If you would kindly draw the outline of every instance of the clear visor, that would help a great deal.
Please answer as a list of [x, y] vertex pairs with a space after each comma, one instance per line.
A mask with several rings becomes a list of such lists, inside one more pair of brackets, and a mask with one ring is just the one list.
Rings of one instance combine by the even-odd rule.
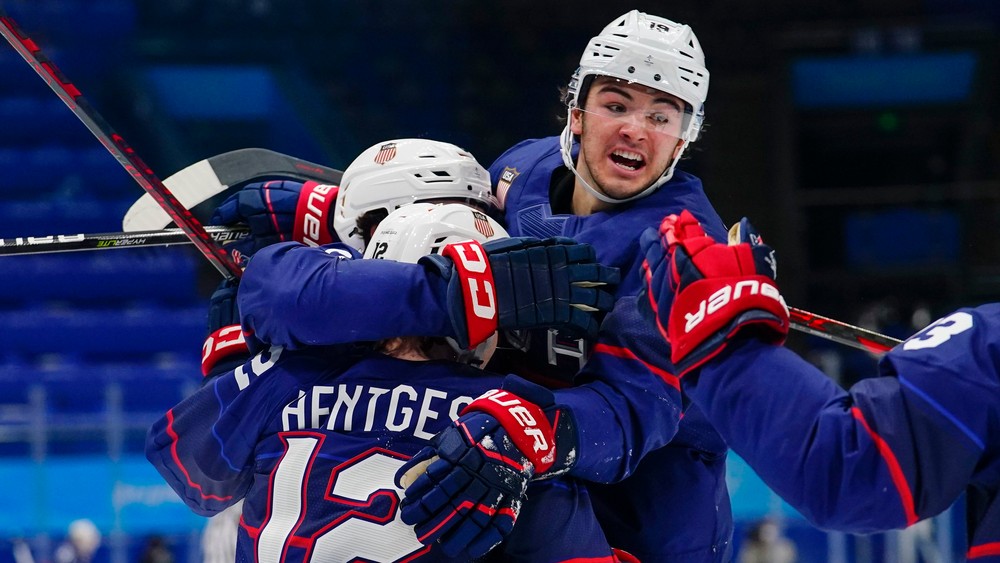
[[687, 129], [692, 119], [691, 112], [670, 107], [654, 109], [641, 108], [628, 108], [624, 106], [615, 104], [597, 105], [586, 109], [574, 108], [585, 114], [606, 122], [615, 122], [622, 126], [628, 125], [642, 129], [651, 134], [672, 138], [678, 140], [685, 138]]

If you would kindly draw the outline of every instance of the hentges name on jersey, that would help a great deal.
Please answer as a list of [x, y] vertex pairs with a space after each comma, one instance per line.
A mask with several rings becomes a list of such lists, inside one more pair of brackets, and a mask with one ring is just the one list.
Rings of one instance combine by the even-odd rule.
[[390, 431], [411, 434], [419, 439], [430, 440], [436, 433], [428, 430], [428, 426], [440, 426], [439, 421], [458, 418], [460, 410], [474, 399], [468, 395], [450, 396], [448, 392], [428, 387], [418, 389], [410, 385], [403, 384], [390, 388], [354, 384], [318, 385], [302, 391], [298, 398], [283, 408], [282, 415], [283, 431], [324, 428], [331, 431], [354, 432], [364, 432], [383, 427]]

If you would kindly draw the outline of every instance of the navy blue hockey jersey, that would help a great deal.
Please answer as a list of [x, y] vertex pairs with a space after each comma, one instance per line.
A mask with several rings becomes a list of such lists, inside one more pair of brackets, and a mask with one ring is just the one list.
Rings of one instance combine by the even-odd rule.
[[[726, 240], [726, 228], [709, 201], [698, 178], [677, 169], [671, 180], [646, 197], [586, 216], [552, 213], [552, 175], [565, 172], [557, 136], [520, 142], [497, 159], [489, 169], [499, 199], [503, 205], [507, 230], [514, 236], [565, 236], [593, 245], [600, 263], [620, 268], [622, 280], [615, 309], [606, 319], [599, 339], [582, 374], [575, 381], [589, 384], [557, 392], [558, 403], [571, 407], [577, 419], [607, 421], [622, 433], [608, 438], [609, 428], [581, 427], [581, 461], [571, 474], [611, 485], [588, 485], [608, 540], [644, 561], [727, 562], [731, 556], [732, 517], [725, 477], [726, 445], [696, 406], [683, 411], [679, 386], [661, 336], [639, 317], [634, 296], [644, 286], [638, 237], [648, 227], [658, 227], [664, 216], [687, 209], [693, 213], [708, 234], [720, 242]], [[606, 473], [615, 465], [588, 457], [588, 447], [595, 456], [621, 456], [616, 473]], [[587, 440], [587, 431], [608, 439], [604, 442]]]
[[1000, 562], [1000, 304], [959, 310], [937, 321], [893, 349], [879, 361], [881, 376], [862, 380], [845, 392], [811, 364], [786, 349], [749, 340], [704, 366], [696, 378], [684, 378], [684, 388], [730, 444], [773, 489], [818, 527], [863, 533], [904, 527], [946, 510], [964, 491], [967, 496], [968, 560]]
[[[211, 516], [245, 497], [238, 539], [238, 561], [380, 561], [446, 560], [434, 546], [421, 545], [412, 528], [400, 521], [398, 507], [402, 492], [395, 484], [395, 472], [480, 393], [499, 386], [502, 377], [450, 362], [400, 360], [369, 352], [359, 358], [333, 348], [314, 347], [302, 352], [273, 347], [233, 371], [217, 377], [171, 410], [149, 430], [146, 455], [170, 485], [196, 513]], [[560, 479], [532, 485], [523, 515], [502, 550], [513, 560], [558, 561], [579, 557], [611, 562], [611, 552], [595, 520], [585, 490], [570, 481]], [[560, 523], [566, 536], [531, 533], [550, 518]]]
[[[699, 179], [681, 172], [649, 197], [586, 217], [552, 214], [548, 203], [551, 172], [561, 165], [555, 138], [519, 144], [494, 164], [494, 169], [516, 169], [519, 173], [507, 183], [506, 212], [511, 234], [527, 236], [568, 236], [593, 245], [602, 263], [622, 268], [624, 284], [619, 287], [620, 300], [603, 324], [601, 334], [577, 380], [587, 384], [557, 391], [557, 404], [573, 411], [582, 445], [571, 475], [612, 486], [588, 485], [612, 546], [625, 549], [643, 560], [727, 561], [731, 553], [732, 522], [725, 480], [725, 444], [694, 406], [683, 414], [679, 383], [660, 335], [639, 317], [635, 294], [641, 288], [639, 235], [646, 227], [658, 225], [664, 215], [691, 208], [710, 234], [724, 241], [725, 226], [707, 201]], [[255, 254], [242, 280], [239, 298], [244, 328], [264, 341], [294, 347], [332, 344], [404, 334], [447, 335], [451, 329], [438, 280], [415, 265], [383, 262], [363, 264], [324, 254], [321, 250], [287, 242], [266, 248]], [[371, 315], [373, 300], [411, 313], [401, 316]], [[293, 279], [310, 280], [306, 283], [274, 283]], [[337, 311], [337, 322], [330, 322], [331, 311]], [[503, 177], [494, 171], [494, 181]]]

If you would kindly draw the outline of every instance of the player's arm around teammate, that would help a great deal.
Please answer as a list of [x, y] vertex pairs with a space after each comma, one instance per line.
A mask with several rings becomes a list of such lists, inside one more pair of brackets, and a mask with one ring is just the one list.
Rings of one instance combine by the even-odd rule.
[[[990, 304], [953, 311], [891, 350], [879, 361], [879, 374], [843, 390], [812, 365], [781, 345], [789, 320], [776, 292], [755, 300], [748, 298], [751, 286], [778, 288], [774, 282], [774, 255], [757, 236], [744, 236], [741, 244], [727, 247], [703, 236], [692, 216], [666, 219], [659, 233], [649, 233], [644, 242], [652, 272], [649, 289], [658, 324], [673, 343], [674, 357], [682, 368], [682, 387], [729, 443], [774, 490], [819, 527], [862, 533], [905, 527], [946, 510], [964, 491], [968, 496], [969, 560], [990, 561], [1000, 556], [999, 479], [1000, 460], [1000, 305]], [[724, 294], [732, 298], [709, 314], [704, 300]]]

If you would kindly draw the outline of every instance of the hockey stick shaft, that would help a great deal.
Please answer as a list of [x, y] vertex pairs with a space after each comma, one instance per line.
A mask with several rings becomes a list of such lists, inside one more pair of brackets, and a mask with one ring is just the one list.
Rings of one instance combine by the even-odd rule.
[[40, 50], [33, 40], [26, 36], [14, 21], [0, 7], [0, 32], [13, 47], [118, 161], [133, 178], [168, 214], [175, 223], [191, 240], [202, 254], [227, 278], [238, 279], [242, 271], [230, 255], [209, 236], [199, 221], [181, 205], [169, 190], [126, 142], [121, 136], [117, 134], [87, 101], [80, 92]]
[[[174, 228], [162, 230], [87, 234], [55, 235], [35, 237], [0, 238], [0, 256], [56, 253], [77, 251], [100, 250], [189, 244], [193, 242], [182, 229]], [[205, 231], [217, 243], [240, 240], [249, 236], [249, 229], [217, 226], [206, 226]]]
[[796, 308], [789, 307], [792, 328], [803, 332], [878, 355], [883, 354], [901, 342], [895, 338]]

